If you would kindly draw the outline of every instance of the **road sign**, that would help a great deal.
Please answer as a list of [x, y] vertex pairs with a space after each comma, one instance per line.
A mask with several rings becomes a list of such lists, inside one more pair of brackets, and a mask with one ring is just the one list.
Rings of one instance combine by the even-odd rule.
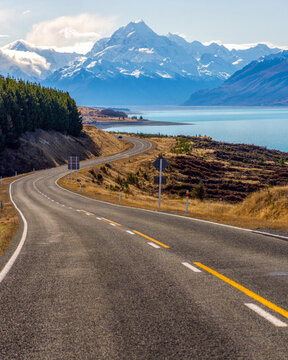
[[[161, 183], [162, 185], [166, 185], [167, 183], [167, 176], [162, 176], [162, 180]], [[154, 176], [154, 184], [159, 184], [159, 176]]]
[[80, 164], [79, 157], [77, 156], [70, 156], [68, 162], [68, 170], [79, 170], [80, 168]]
[[164, 171], [170, 164], [161, 156], [159, 156], [153, 164], [155, 168], [159, 171], [160, 171], [160, 161], [162, 160], [162, 168], [161, 170]]

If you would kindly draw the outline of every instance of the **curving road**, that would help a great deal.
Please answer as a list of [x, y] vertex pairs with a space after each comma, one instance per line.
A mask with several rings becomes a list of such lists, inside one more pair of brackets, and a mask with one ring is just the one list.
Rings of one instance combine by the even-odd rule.
[[[119, 206], [88, 199], [60, 188], [54, 181], [67, 172], [65, 166], [40, 172], [22, 178], [12, 185], [13, 200], [27, 221], [27, 237], [22, 235], [26, 227], [24, 220], [14, 245], [1, 260], [0, 289], [0, 360], [23, 359], [94, 359], [194, 359], [288, 359], [288, 295], [288, 242], [247, 231], [167, 214]], [[111, 161], [149, 150], [150, 142], [134, 139], [134, 148], [124, 153], [83, 163], [82, 167]], [[17, 258], [17, 244], [23, 245]], [[12, 260], [5, 266], [14, 253]]]

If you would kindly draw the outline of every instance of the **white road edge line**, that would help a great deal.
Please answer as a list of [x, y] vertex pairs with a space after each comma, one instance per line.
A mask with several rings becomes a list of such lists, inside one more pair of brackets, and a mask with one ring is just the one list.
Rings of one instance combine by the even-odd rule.
[[132, 235], [135, 235], [135, 233], [129, 230], [126, 230], [126, 232]]
[[[16, 182], [22, 179], [23, 178], [21, 178], [14, 180], [9, 186], [9, 195], [12, 203], [20, 215], [23, 221], [24, 225], [23, 232], [19, 243], [15, 251], [4, 267], [0, 272], [0, 283], [2, 282], [12, 267], [20, 253], [25, 242], [27, 237], [28, 228], [28, 224], [22, 212], [17, 206], [13, 199], [12, 194], [12, 185]], [[33, 183], [33, 187], [39, 192], [43, 195], [45, 195], [37, 189], [35, 185], [35, 180]], [[63, 189], [63, 188], [59, 186], [57, 182], [59, 178], [55, 181], [55, 183], [59, 188], [63, 190]], [[150, 148], [145, 151], [148, 151], [152, 146], [151, 142], [150, 144]], [[56, 203], [60, 205], [58, 201]], [[65, 190], [67, 191], [69, 190], [64, 189]], [[81, 210], [76, 210], [79, 211]]]
[[160, 246], [155, 244], [151, 242], [148, 242], [146, 243], [153, 247], [158, 249], [162, 248]]
[[278, 327], [287, 327], [287, 324], [277, 318], [261, 308], [257, 305], [252, 303], [245, 303], [245, 304], [248, 308], [252, 310], [264, 318], [275, 326]]
[[201, 270], [194, 266], [186, 262], [182, 262], [182, 265], [186, 266], [186, 267], [195, 272], [202, 272]]
[[28, 228], [28, 225], [26, 220], [23, 214], [14, 201], [12, 195], [12, 185], [17, 181], [21, 179], [17, 179], [10, 184], [9, 189], [9, 194], [11, 201], [23, 220], [24, 226], [23, 231], [20, 242], [19, 243], [15, 251], [3, 269], [0, 273], [0, 283], [2, 282], [12, 267], [20, 253], [23, 246], [26, 240]]

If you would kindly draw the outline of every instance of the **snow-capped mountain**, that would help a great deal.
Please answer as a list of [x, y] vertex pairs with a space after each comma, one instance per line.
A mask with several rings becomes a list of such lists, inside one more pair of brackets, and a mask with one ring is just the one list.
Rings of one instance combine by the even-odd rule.
[[[178, 35], [169, 33], [166, 37], [157, 34], [142, 21], [138, 22], [132, 22], [116, 31], [110, 38], [106, 38], [99, 40], [85, 57], [70, 67], [63, 70], [58, 75], [66, 78], [75, 76], [73, 70], [77, 73], [79, 68], [84, 69], [98, 77], [103, 78], [110, 78], [119, 75], [124, 75], [137, 77], [146, 76], [151, 78], [160, 77], [172, 79], [176, 77], [215, 77], [224, 80], [231, 76], [234, 72], [242, 68], [252, 61], [260, 57], [274, 53], [279, 52], [281, 49], [271, 49], [267, 45], [261, 44], [246, 50], [229, 50], [225, 46], [214, 43], [207, 46], [197, 41], [189, 43], [182, 37]], [[110, 72], [104, 68], [110, 63]]]
[[0, 49], [0, 73], [20, 77], [45, 80], [44, 84], [70, 91], [72, 96], [81, 104], [91, 105], [102, 104], [174, 104], [182, 103], [193, 91], [219, 86], [233, 74], [248, 64], [264, 55], [277, 53], [281, 49], [271, 48], [264, 44], [259, 44], [245, 50], [230, 50], [225, 46], [214, 43], [206, 45], [198, 41], [189, 42], [179, 35], [169, 33], [167, 36], [158, 35], [142, 21], [128, 23], [114, 32], [111, 37], [100, 39], [86, 55], [60, 53], [50, 49], [45, 49], [34, 46], [24, 41], [18, 41]]
[[207, 90], [203, 90], [192, 94], [190, 98], [184, 105], [201, 106], [247, 106], [251, 105], [256, 106], [261, 106], [288, 105], [288, 51], [283, 51], [259, 59], [250, 63], [245, 67], [234, 74], [218, 88]]
[[79, 102], [85, 104], [95, 104], [95, 102], [102, 104], [175, 104], [180, 103], [194, 91], [215, 87], [221, 84], [234, 73], [242, 68], [252, 61], [264, 55], [276, 53], [281, 49], [272, 49], [265, 45], [261, 44], [246, 50], [230, 50], [224, 46], [214, 43], [207, 46], [197, 41], [189, 43], [183, 37], [171, 33], [166, 36], [158, 35], [142, 21], [130, 23], [114, 32], [111, 37], [100, 39], [86, 56], [79, 58], [70, 65], [56, 71], [47, 79], [47, 83], [64, 89], [68, 89]]
[[18, 78], [23, 78], [29, 80], [38, 80], [44, 79], [53, 72], [58, 69], [67, 65], [75, 60], [80, 55], [75, 53], [62, 53], [58, 52], [53, 49], [43, 48], [37, 47], [23, 40], [19, 40], [5, 46], [0, 49], [0, 71], [1, 75], [9, 75]]

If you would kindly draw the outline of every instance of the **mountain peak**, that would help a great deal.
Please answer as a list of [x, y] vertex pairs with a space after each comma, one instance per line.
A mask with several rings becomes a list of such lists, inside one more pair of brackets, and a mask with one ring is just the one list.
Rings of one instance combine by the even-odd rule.
[[115, 32], [112, 36], [112, 38], [128, 37], [132, 35], [133, 34], [137, 34], [142, 37], [150, 36], [152, 35], [156, 35], [156, 33], [142, 20], [136, 20], [138, 21], [133, 21], [122, 27]]
[[15, 41], [3, 47], [4, 50], [9, 50], [26, 51], [31, 51], [31, 49], [35, 48], [35, 46], [28, 42], [24, 40], [20, 39], [20, 40]]

